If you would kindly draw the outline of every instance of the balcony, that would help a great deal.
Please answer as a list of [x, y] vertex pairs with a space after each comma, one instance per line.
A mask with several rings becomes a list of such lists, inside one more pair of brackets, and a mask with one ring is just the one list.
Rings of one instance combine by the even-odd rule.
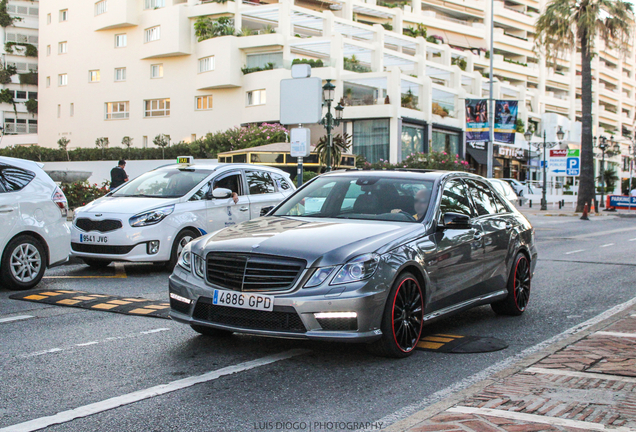
[[504, 5], [504, 3], [500, 1], [495, 1], [494, 14], [495, 12], [495, 22], [498, 22], [514, 28], [518, 28], [529, 31], [533, 31], [534, 24], [536, 20], [536, 17], [509, 7]]
[[188, 8], [189, 10], [189, 18], [197, 18], [201, 16], [212, 16], [221, 15], [234, 14], [236, 10], [236, 6], [234, 1], [228, 1], [224, 3], [210, 2], [202, 2], [193, 6]]
[[[241, 69], [243, 66], [242, 54], [237, 45], [240, 38], [233, 36], [223, 36], [202, 41], [197, 43], [195, 53], [198, 59], [208, 57], [214, 57], [214, 69], [208, 72], [198, 73], [195, 79], [195, 86], [198, 90], [202, 90], [216, 88], [222, 88], [241, 87], [243, 84], [243, 76]], [[255, 73], [249, 75], [261, 75], [261, 73]]]
[[[134, 0], [108, 0], [107, 6], [107, 10], [93, 17], [93, 27], [95, 31], [99, 31], [124, 27], [137, 26], [139, 23], [139, 15], [138, 2]], [[95, 13], [98, 13], [98, 6], [96, 3], [95, 8]]]
[[141, 59], [145, 59], [186, 55], [192, 54], [191, 42], [192, 24], [187, 14], [187, 8], [182, 6], [176, 6], [163, 8], [152, 11], [152, 14], [144, 18], [143, 27], [148, 28], [160, 26], [160, 39], [153, 41], [144, 43], [140, 49], [140, 55]]
[[504, 47], [498, 46], [496, 44], [495, 48], [510, 50], [514, 52], [524, 51], [523, 55], [533, 55], [533, 44], [528, 39], [517, 36], [507, 33], [501, 28], [494, 28], [494, 42], [499, 45], [505, 45]]

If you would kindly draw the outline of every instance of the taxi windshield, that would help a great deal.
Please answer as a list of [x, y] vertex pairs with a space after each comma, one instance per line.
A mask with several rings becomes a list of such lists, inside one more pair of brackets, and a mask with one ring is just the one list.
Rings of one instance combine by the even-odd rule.
[[183, 196], [193, 189], [197, 185], [213, 172], [210, 170], [206, 170], [183, 168], [172, 168], [155, 170], [144, 174], [124, 184], [109, 196], [116, 197], [140, 197], [163, 198], [178, 198]]
[[421, 222], [425, 218], [430, 202], [433, 181], [427, 180], [395, 178], [362, 176], [358, 177], [329, 175], [315, 180], [309, 185], [296, 193], [275, 212], [275, 216], [289, 216], [335, 218], [377, 220], [411, 222]]

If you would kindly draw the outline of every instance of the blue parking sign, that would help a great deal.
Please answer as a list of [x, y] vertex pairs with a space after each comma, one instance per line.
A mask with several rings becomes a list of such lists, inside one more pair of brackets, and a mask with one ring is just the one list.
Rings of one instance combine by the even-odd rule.
[[566, 175], [569, 176], [579, 176], [580, 174], [580, 158], [576, 157], [568, 157], [566, 163]]

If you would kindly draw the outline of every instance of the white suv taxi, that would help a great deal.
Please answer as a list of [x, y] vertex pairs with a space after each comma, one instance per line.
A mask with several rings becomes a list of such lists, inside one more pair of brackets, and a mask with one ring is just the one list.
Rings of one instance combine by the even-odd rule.
[[137, 177], [104, 196], [75, 211], [72, 229], [71, 254], [93, 267], [107, 266], [113, 261], [164, 263], [170, 270], [174, 267], [184, 246], [192, 239], [210, 232], [261, 216], [293, 192], [295, 188], [287, 173], [276, 168], [246, 164], [230, 164], [194, 163], [192, 157], [178, 157], [178, 164], [161, 167]]

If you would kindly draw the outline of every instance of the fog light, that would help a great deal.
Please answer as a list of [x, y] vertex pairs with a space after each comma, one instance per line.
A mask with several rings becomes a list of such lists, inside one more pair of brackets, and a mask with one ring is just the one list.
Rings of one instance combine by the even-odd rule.
[[314, 314], [316, 319], [340, 318], [357, 318], [357, 313], [355, 312], [325, 312], [321, 313], [316, 313]]
[[170, 293], [169, 296], [170, 298], [187, 304], [191, 304], [192, 302], [192, 300], [178, 295], [174, 293]]
[[330, 331], [358, 331], [357, 312], [324, 312], [322, 313], [314, 313], [316, 320], [323, 330]]
[[160, 242], [158, 241], [151, 241], [147, 243], [147, 254], [152, 255], [157, 254], [159, 250], [159, 246]]

